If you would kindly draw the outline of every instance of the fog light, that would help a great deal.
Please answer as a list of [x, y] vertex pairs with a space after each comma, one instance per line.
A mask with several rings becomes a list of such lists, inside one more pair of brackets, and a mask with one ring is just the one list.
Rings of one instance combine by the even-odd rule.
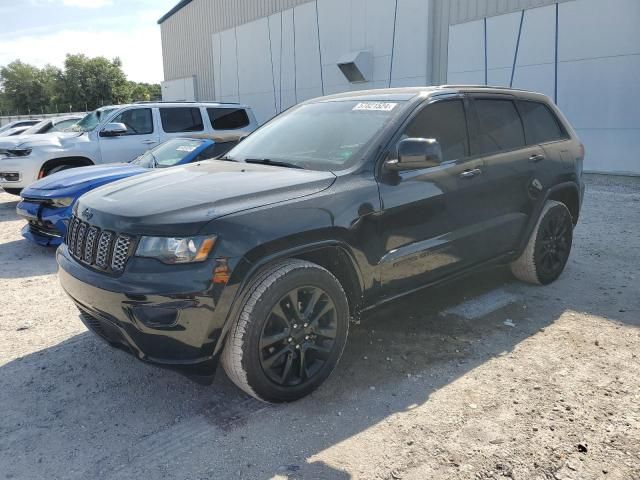
[[0, 178], [4, 179], [5, 181], [12, 182], [16, 182], [20, 180], [20, 174], [15, 172], [0, 172]]

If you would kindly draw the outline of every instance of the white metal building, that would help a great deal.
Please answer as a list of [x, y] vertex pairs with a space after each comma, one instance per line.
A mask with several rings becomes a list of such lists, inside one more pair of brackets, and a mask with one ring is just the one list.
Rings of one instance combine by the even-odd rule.
[[301, 100], [341, 91], [394, 86], [464, 83], [504, 85], [544, 92], [556, 101], [577, 129], [588, 151], [584, 169], [599, 172], [640, 174], [640, 1], [634, 0], [346, 0], [183, 0], [160, 20], [162, 36], [164, 68], [163, 97], [168, 100], [211, 100], [247, 103], [253, 107], [261, 123]]

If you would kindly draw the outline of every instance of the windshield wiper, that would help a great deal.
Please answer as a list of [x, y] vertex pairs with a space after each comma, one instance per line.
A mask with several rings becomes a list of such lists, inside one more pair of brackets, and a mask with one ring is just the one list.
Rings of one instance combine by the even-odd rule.
[[268, 159], [269, 158], [263, 159], [251, 159], [249, 158], [244, 160], [245, 163], [257, 164], [261, 164], [265, 165], [285, 167], [287, 168], [304, 169], [299, 165], [287, 162]]

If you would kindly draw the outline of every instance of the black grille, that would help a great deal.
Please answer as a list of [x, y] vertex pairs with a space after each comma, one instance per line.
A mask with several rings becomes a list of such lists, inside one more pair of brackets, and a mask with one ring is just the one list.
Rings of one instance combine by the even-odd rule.
[[97, 227], [82, 221], [76, 216], [71, 217], [67, 233], [67, 245], [72, 256], [85, 264], [106, 272], [117, 273], [123, 272], [127, 262], [133, 252], [134, 239], [130, 236], [109, 231], [102, 231]]

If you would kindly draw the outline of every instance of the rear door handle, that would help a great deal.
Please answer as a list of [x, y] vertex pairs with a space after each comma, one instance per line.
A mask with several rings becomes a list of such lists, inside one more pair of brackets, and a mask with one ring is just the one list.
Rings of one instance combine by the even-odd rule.
[[529, 157], [529, 161], [533, 162], [537, 162], [541, 161], [545, 159], [545, 156], [541, 154], [536, 154]]
[[144, 143], [142, 144], [149, 145], [155, 144], [158, 143], [154, 140], [145, 140], [141, 142]]
[[478, 168], [477, 168], [470, 170], [466, 170], [458, 175], [462, 178], [471, 178], [481, 174], [482, 170]]

